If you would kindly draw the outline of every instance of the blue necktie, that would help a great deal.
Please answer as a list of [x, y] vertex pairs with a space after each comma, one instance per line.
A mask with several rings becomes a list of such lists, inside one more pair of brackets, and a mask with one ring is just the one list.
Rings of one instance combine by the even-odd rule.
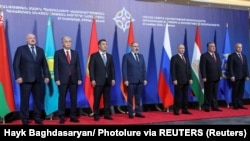
[[138, 55], [139, 54], [135, 53], [136, 60], [139, 64], [139, 60]]
[[106, 67], [107, 60], [104, 52], [102, 55], [102, 57], [103, 61]]
[[36, 60], [36, 54], [34, 50], [34, 45], [33, 47], [32, 45], [31, 50], [34, 60]]

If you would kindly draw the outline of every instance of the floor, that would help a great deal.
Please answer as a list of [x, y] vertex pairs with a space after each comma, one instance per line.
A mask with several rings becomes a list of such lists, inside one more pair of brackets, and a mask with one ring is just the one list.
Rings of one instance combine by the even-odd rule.
[[173, 122], [157, 123], [151, 123], [154, 125], [250, 125], [250, 116], [242, 116], [240, 117], [223, 118], [204, 119], [200, 120], [183, 121]]

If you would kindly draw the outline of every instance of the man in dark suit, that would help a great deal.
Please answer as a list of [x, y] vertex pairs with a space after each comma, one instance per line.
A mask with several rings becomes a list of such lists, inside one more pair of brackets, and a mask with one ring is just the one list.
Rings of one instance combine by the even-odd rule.
[[104, 39], [102, 39], [98, 41], [98, 45], [99, 51], [91, 55], [89, 65], [90, 80], [94, 89], [94, 103], [93, 107], [94, 113], [94, 120], [98, 122], [100, 114], [99, 111], [99, 107], [101, 99], [102, 95], [103, 96], [104, 106], [104, 119], [111, 120], [112, 120], [110, 108], [111, 108], [110, 99], [110, 90], [111, 86], [115, 85], [115, 73], [113, 60], [112, 55], [106, 52], [107, 50], [107, 41]]
[[[143, 55], [138, 53], [139, 51], [139, 45], [137, 42], [133, 42], [131, 45], [131, 52], [124, 55], [122, 61], [122, 73], [125, 86], [127, 86], [128, 98], [127, 102], [128, 114], [129, 118], [134, 118], [134, 112], [136, 117], [144, 118], [146, 116], [142, 115], [141, 100], [141, 98], [143, 86], [147, 84], [146, 74], [146, 70], [145, 63]], [[135, 100], [135, 111], [133, 108], [133, 97]]]
[[179, 115], [179, 110], [181, 107], [183, 115], [184, 114], [191, 114], [188, 110], [188, 90], [189, 84], [192, 84], [192, 82], [191, 68], [190, 64], [189, 59], [184, 56], [185, 48], [186, 47], [182, 44], [177, 45], [177, 49], [178, 53], [171, 58], [170, 68], [171, 76], [174, 87], [175, 94], [174, 95], [174, 102], [173, 111], [174, 115]]
[[218, 107], [217, 94], [218, 90], [218, 86], [219, 82], [222, 77], [221, 62], [219, 54], [216, 51], [215, 43], [213, 42], [208, 42], [207, 45], [207, 52], [202, 54], [200, 58], [200, 66], [199, 64], [201, 76], [204, 83], [204, 108], [205, 112], [209, 112], [211, 107], [212, 112], [213, 111], [221, 111]]
[[46, 84], [47, 83], [49, 82], [49, 78], [50, 76], [48, 66], [45, 55], [43, 49], [37, 46], [36, 43], [36, 38], [34, 34], [27, 34], [26, 39], [27, 44], [22, 46], [18, 47], [15, 53], [13, 65], [13, 67], [15, 75], [16, 82], [20, 84], [20, 116], [23, 125], [28, 125], [29, 115], [29, 105], [30, 93], [32, 93], [34, 106], [34, 119], [36, 124], [42, 124], [41, 115], [41, 107], [43, 99], [42, 98], [42, 86], [43, 80]]
[[77, 52], [71, 49], [71, 46], [72, 42], [71, 37], [65, 35], [62, 39], [62, 43], [63, 49], [58, 50], [55, 52], [54, 59], [54, 73], [56, 84], [58, 85], [59, 91], [59, 104], [58, 115], [60, 120], [59, 123], [62, 124], [65, 122], [65, 117], [66, 99], [66, 95], [69, 89], [70, 96], [70, 100], [71, 104], [70, 105], [70, 121], [73, 122], [78, 122], [80, 121], [76, 118], [77, 110], [77, 92], [78, 84], [79, 86], [82, 82], [82, 78], [80, 64], [79, 57]]
[[235, 52], [228, 56], [228, 70], [229, 76], [231, 80], [232, 86], [232, 102], [233, 108], [237, 110], [238, 108], [243, 109], [247, 109], [247, 108], [243, 106], [243, 98], [245, 87], [245, 80], [249, 80], [249, 75], [247, 59], [245, 55], [243, 54], [242, 53], [242, 44], [240, 43], [236, 43], [234, 49], [235, 47]]

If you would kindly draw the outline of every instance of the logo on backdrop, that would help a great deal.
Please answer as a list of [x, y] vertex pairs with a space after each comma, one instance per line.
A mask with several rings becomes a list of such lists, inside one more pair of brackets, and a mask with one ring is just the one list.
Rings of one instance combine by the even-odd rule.
[[122, 10], [118, 11], [113, 19], [118, 27], [124, 31], [125, 32], [129, 27], [130, 19], [133, 23], [134, 19], [132, 17], [132, 16], [129, 11], [127, 11], [124, 7]]
[[229, 78], [229, 75], [227, 70], [228, 68], [227, 62], [228, 60], [229, 53], [226, 53], [222, 55], [224, 56], [224, 57], [222, 61], [222, 77], [225, 78]]

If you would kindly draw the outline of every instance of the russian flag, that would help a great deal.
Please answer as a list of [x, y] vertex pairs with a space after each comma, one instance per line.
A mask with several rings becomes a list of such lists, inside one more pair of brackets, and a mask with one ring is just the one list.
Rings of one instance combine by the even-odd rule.
[[161, 60], [159, 76], [158, 85], [158, 92], [164, 108], [166, 108], [173, 105], [173, 87], [171, 84], [172, 82], [170, 72], [170, 60], [172, 56], [170, 43], [168, 27], [168, 23], [167, 23], [165, 28], [165, 32], [163, 46]]

